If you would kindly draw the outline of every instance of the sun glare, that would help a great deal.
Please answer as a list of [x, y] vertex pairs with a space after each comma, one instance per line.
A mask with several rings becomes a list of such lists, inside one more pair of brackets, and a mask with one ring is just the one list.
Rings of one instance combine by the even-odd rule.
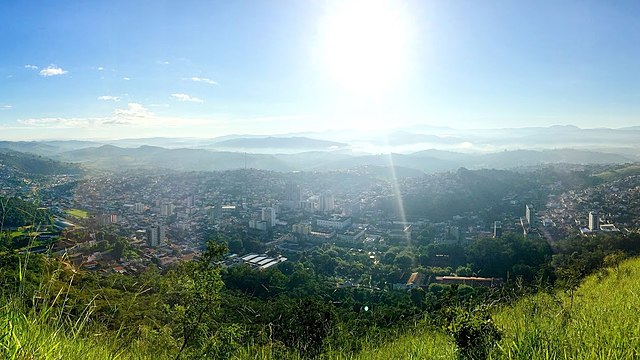
[[355, 96], [374, 97], [381, 96], [384, 91], [392, 87], [401, 77], [406, 65], [408, 35], [407, 15], [401, 3], [381, 0], [352, 0], [337, 3], [329, 11], [320, 28], [321, 43], [323, 66], [326, 67], [327, 74], [339, 88]]

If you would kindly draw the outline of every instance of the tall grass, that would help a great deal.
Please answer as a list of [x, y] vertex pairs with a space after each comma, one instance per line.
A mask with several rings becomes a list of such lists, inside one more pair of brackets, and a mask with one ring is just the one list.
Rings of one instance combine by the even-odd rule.
[[588, 277], [575, 293], [572, 306], [570, 296], [563, 293], [540, 293], [521, 300], [513, 306], [502, 309], [494, 317], [498, 326], [504, 331], [504, 339], [500, 342], [497, 350], [491, 355], [494, 359], [631, 359], [640, 358], [640, 258], [624, 262], [618, 269], [604, 269], [599, 273]]

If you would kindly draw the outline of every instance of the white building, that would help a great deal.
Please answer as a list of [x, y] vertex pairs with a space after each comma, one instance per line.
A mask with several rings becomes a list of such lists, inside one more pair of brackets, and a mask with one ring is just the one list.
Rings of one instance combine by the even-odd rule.
[[318, 227], [334, 229], [338, 230], [342, 230], [348, 228], [352, 223], [352, 219], [349, 217], [343, 217], [335, 215], [330, 218], [320, 219], [315, 220]]

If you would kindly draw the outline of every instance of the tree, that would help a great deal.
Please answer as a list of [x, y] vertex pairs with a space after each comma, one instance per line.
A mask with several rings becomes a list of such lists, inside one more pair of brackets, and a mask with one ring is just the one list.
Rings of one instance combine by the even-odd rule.
[[395, 257], [394, 262], [400, 269], [406, 270], [410, 270], [413, 264], [414, 259], [412, 255], [406, 252], [402, 252]]
[[206, 249], [198, 261], [184, 264], [181, 280], [185, 289], [183, 306], [181, 310], [181, 322], [182, 344], [176, 358], [178, 359], [185, 354], [185, 349], [190, 348], [186, 353], [190, 358], [201, 358], [204, 353], [211, 352], [211, 348], [218, 343], [215, 335], [219, 332], [214, 323], [213, 313], [220, 301], [220, 291], [223, 285], [218, 267], [212, 263], [221, 257], [227, 251], [226, 246], [213, 240], [209, 240]]

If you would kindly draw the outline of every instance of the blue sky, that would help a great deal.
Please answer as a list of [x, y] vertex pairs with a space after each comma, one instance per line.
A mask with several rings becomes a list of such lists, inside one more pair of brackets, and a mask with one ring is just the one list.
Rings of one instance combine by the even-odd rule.
[[233, 133], [271, 134], [345, 128], [384, 129], [414, 124], [468, 128], [518, 127], [572, 124], [582, 127], [619, 127], [640, 125], [640, 1], [362, 1], [53, 1], [5, 0], [0, 3], [0, 139], [81, 138], [122, 138], [156, 136], [184, 136], [213, 137]]

